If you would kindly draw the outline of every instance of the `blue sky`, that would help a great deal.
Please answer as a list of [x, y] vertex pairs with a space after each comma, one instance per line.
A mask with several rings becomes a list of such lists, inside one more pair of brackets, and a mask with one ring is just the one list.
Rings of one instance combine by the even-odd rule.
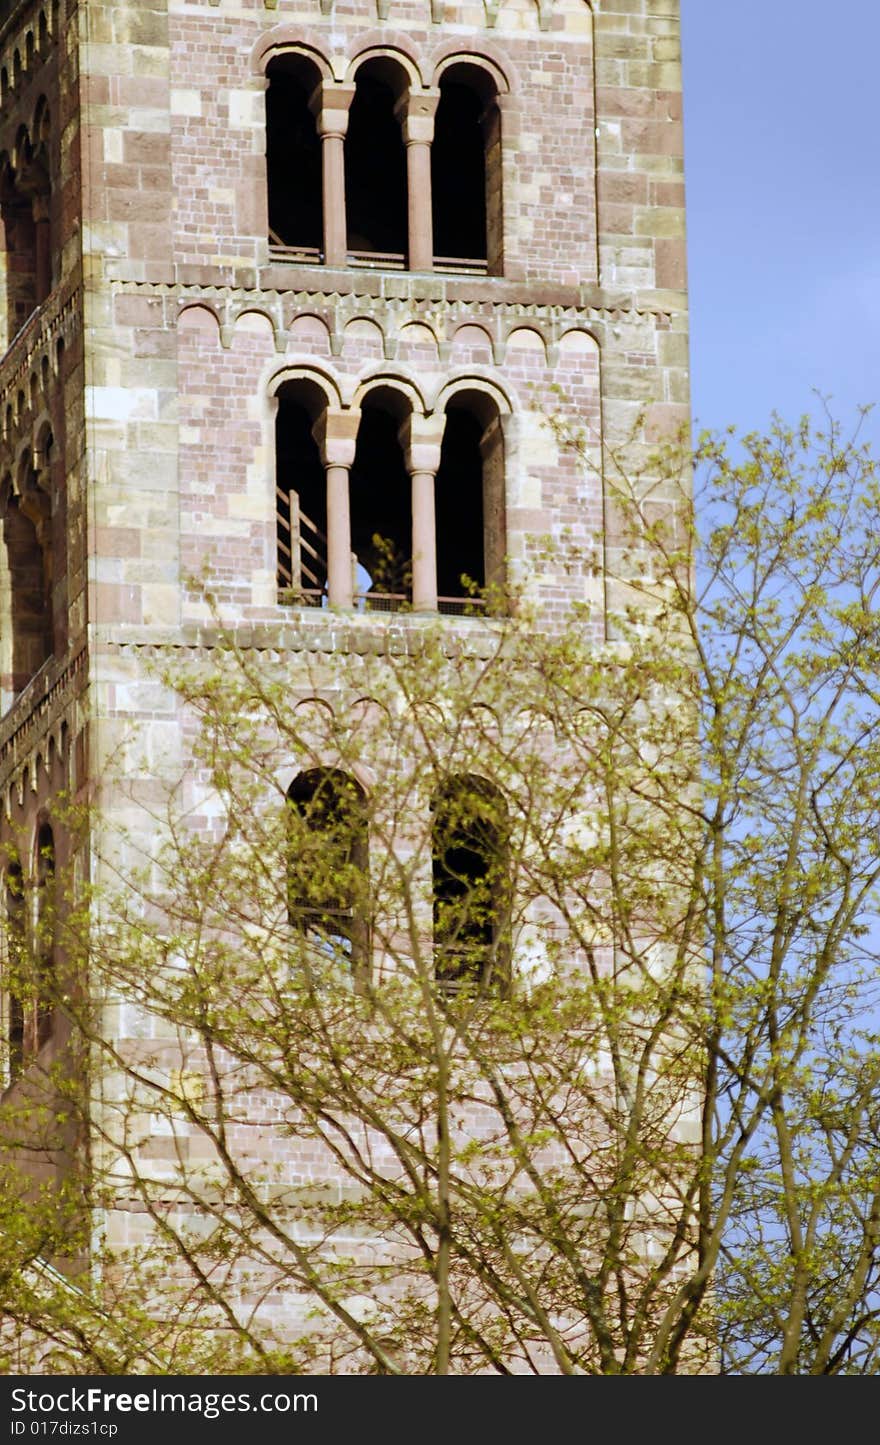
[[681, 0], [682, 26], [693, 416], [698, 426], [764, 428], [774, 408], [788, 420], [816, 407], [811, 388], [833, 395], [833, 410], [844, 421], [854, 418], [859, 402], [878, 402], [869, 432], [880, 452], [880, 5], [876, 0], [766, 0]]

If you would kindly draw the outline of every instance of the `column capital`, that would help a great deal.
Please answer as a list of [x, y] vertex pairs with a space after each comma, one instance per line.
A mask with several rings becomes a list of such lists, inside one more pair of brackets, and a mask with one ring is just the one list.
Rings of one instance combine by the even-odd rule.
[[312, 434], [318, 446], [324, 467], [337, 466], [350, 467], [354, 460], [361, 411], [352, 409], [328, 408], [318, 418], [312, 428]]
[[344, 137], [347, 133], [350, 106], [355, 95], [355, 84], [351, 83], [322, 80], [316, 87], [309, 100], [309, 107], [316, 119], [316, 125], [319, 136], [332, 135]]
[[408, 88], [395, 104], [394, 113], [401, 127], [404, 144], [429, 144], [433, 141], [435, 116], [440, 97], [440, 88], [429, 88], [416, 91]]
[[429, 416], [412, 414], [404, 420], [398, 432], [398, 437], [404, 453], [405, 465], [410, 475], [423, 472], [435, 475], [440, 466], [441, 450], [446, 418], [444, 413], [436, 413]]

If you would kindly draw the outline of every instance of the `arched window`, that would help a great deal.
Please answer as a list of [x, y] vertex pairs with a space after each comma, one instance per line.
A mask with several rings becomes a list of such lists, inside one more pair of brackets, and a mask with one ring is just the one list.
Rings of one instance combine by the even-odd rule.
[[370, 931], [369, 927], [367, 811], [365, 794], [355, 779], [340, 770], [316, 767], [298, 775], [288, 791], [288, 876], [288, 914], [291, 924], [309, 938], [334, 962], [348, 960], [355, 979], [364, 979], [369, 973]]
[[50, 233], [51, 194], [49, 163], [50, 113], [43, 97], [36, 107], [33, 136], [23, 127], [19, 132], [13, 152], [0, 161], [0, 352], [5, 351], [33, 311], [49, 295], [53, 280], [53, 258]]
[[408, 81], [405, 72], [393, 61], [382, 57], [366, 61], [357, 69], [355, 95], [351, 105], [345, 147], [345, 184], [348, 252], [356, 260], [403, 267], [408, 247], [407, 206], [407, 172], [405, 146], [395, 106]]
[[28, 1011], [25, 999], [25, 980], [27, 949], [26, 909], [22, 871], [18, 857], [12, 856], [5, 872], [4, 905], [5, 940], [4, 961], [6, 1002], [8, 1066], [8, 1078], [11, 1083], [21, 1072], [26, 1054], [26, 1018]]
[[0, 568], [0, 651], [2, 655], [2, 683], [3, 705], [8, 707], [53, 652], [52, 595], [51, 505], [49, 496], [35, 483], [22, 495], [13, 493], [8, 477], [0, 492], [6, 503], [1, 504], [3, 553]]
[[321, 260], [323, 243], [321, 144], [311, 101], [320, 83], [320, 75], [316, 66], [304, 56], [294, 53], [274, 57], [266, 70], [269, 82], [266, 94], [266, 152], [270, 249], [285, 255], [293, 253], [305, 259]]
[[37, 305], [35, 227], [30, 199], [20, 192], [12, 166], [7, 163], [0, 178], [0, 223], [2, 227], [2, 276], [4, 303], [2, 309], [3, 336], [0, 350], [4, 352]]
[[469, 985], [483, 991], [507, 992], [510, 970], [509, 918], [510, 904], [509, 825], [507, 807], [499, 790], [486, 780], [469, 774], [451, 778], [434, 796], [432, 812], [433, 917], [436, 979], [450, 991]]
[[489, 275], [502, 273], [502, 192], [500, 115], [494, 83], [483, 68], [465, 63], [454, 63], [440, 77], [440, 99], [436, 114], [431, 160], [434, 263], [437, 269], [488, 271]]
[[362, 405], [355, 456], [350, 475], [351, 542], [357, 574], [357, 593], [369, 610], [396, 610], [409, 604], [412, 586], [412, 509], [411, 486], [399, 433], [408, 408], [400, 392], [382, 386], [368, 393]]
[[325, 599], [327, 588], [327, 508], [325, 474], [318, 444], [313, 434], [314, 425], [326, 405], [326, 397], [316, 383], [303, 380], [286, 383], [279, 391], [276, 419], [276, 512], [277, 578], [280, 600], [320, 606]]
[[410, 395], [391, 382], [371, 383], [358, 410], [329, 406], [326, 392], [316, 381], [302, 377], [279, 387], [276, 426], [276, 532], [278, 597], [280, 602], [382, 611], [409, 609], [460, 614], [504, 605], [506, 540], [504, 452], [501, 418], [495, 399], [475, 386], [453, 392], [444, 411], [426, 415], [413, 411]]
[[485, 589], [489, 589], [488, 600], [496, 609], [502, 602], [505, 576], [506, 530], [505, 486], [503, 438], [497, 406], [484, 392], [463, 391], [455, 393], [447, 404], [440, 463], [435, 485], [435, 509], [438, 606], [440, 611], [456, 613], [479, 604]]

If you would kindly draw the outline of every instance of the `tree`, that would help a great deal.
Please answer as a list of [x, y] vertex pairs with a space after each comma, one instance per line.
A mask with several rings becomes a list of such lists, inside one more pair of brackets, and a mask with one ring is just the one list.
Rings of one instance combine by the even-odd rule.
[[[57, 1003], [70, 1021], [70, 1043], [39, 1091], [35, 1064], [4, 1097], [2, 1129], [23, 1174], [0, 1201], [0, 1290], [15, 1358], [64, 1372], [875, 1373], [878, 1361], [877, 840], [880, 833], [877, 587], [880, 582], [880, 494], [867, 448], [805, 421], [795, 429], [666, 449], [643, 478], [615, 478], [612, 510], [623, 557], [612, 640], [602, 640], [586, 606], [548, 633], [526, 608], [453, 628], [416, 618], [391, 631], [366, 617], [338, 621], [352, 647], [301, 655], [295, 691], [287, 658], [216, 622], [211, 662], [163, 666], [162, 683], [185, 702], [193, 765], [152, 807], [155, 847], [132, 867], [142, 828], [122, 840], [92, 807], [63, 817], [104, 868], [56, 883]], [[67, 1163], [38, 1191], [32, 1159], [59, 1150]]]

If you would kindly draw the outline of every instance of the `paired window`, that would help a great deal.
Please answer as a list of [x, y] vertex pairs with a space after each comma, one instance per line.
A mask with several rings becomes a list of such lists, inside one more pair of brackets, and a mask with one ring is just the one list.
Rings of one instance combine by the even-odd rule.
[[[437, 793], [432, 803], [431, 841], [435, 970], [437, 981], [448, 992], [470, 985], [484, 991], [507, 992], [510, 975], [510, 930], [509, 827], [507, 809], [500, 791], [483, 778], [467, 775], [451, 778]], [[290, 923], [332, 961], [346, 963], [356, 981], [370, 977], [370, 908], [367, 798], [358, 782], [340, 770], [318, 767], [298, 775], [288, 792], [288, 915]]]
[[[450, 399], [442, 416], [412, 418], [403, 393], [380, 385], [366, 395], [360, 411], [326, 419], [326, 397], [315, 383], [304, 380], [287, 383], [279, 390], [276, 423], [276, 501], [277, 578], [280, 601], [390, 611], [406, 609], [460, 614], [484, 607], [488, 589], [497, 605], [503, 592], [505, 520], [503, 436], [497, 406], [483, 391], [458, 390]], [[333, 424], [348, 430], [347, 438], [333, 436]]]
[[20, 861], [14, 854], [6, 866], [4, 891], [5, 953], [4, 961], [6, 1005], [8, 1078], [12, 1083], [52, 1036], [54, 1024], [55, 882], [55, 849], [52, 828], [45, 822], [38, 831], [36, 845], [35, 888], [29, 893]]
[[276, 257], [347, 265], [502, 274], [501, 131], [495, 84], [483, 67], [465, 62], [449, 64], [434, 91], [414, 89], [411, 76], [398, 61], [388, 55], [368, 57], [359, 65], [353, 84], [330, 81], [309, 56], [289, 51], [273, 58], [267, 67], [266, 148], [270, 254]]

